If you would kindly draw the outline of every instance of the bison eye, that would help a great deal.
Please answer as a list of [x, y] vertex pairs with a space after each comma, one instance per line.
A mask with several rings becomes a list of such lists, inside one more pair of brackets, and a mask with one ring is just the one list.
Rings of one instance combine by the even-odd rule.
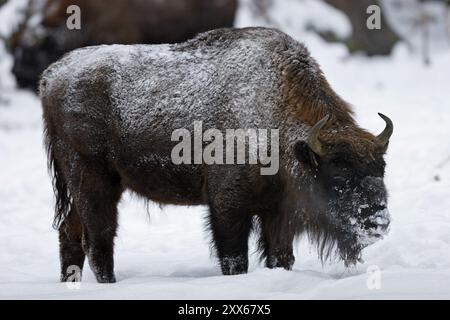
[[349, 179], [343, 176], [337, 175], [332, 177], [332, 183], [333, 189], [334, 189], [342, 191], [342, 189], [348, 185], [349, 181]]
[[343, 193], [347, 187], [348, 180], [345, 177], [341, 176], [333, 176], [332, 178], [332, 182], [330, 186], [332, 192], [335, 194], [339, 195]]
[[342, 164], [342, 160], [339, 158], [333, 158], [331, 161], [332, 164], [336, 165], [340, 165]]
[[344, 185], [347, 183], [348, 179], [342, 176], [334, 176], [333, 178], [333, 182], [338, 185]]

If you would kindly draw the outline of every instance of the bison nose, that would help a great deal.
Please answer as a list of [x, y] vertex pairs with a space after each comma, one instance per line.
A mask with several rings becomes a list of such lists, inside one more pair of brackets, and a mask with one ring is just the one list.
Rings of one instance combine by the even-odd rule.
[[377, 229], [379, 228], [381, 232], [385, 230], [389, 227], [390, 221], [388, 211], [386, 205], [374, 205], [370, 206], [366, 206], [360, 209], [360, 213], [363, 220], [363, 226], [365, 230], [373, 229]]
[[375, 215], [379, 212], [382, 212], [387, 209], [385, 205], [366, 205], [360, 207], [359, 212], [361, 217], [366, 219]]

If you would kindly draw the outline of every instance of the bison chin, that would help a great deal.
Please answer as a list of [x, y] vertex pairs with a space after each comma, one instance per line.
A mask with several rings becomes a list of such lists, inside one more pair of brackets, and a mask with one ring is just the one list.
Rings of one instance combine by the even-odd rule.
[[355, 207], [344, 210], [340, 210], [338, 214], [334, 213], [332, 237], [335, 243], [335, 248], [340, 258], [344, 261], [346, 266], [353, 265], [358, 262], [362, 262], [361, 253], [363, 249], [381, 239], [388, 233], [390, 221], [390, 216], [384, 201], [374, 204], [362, 204]]
[[351, 218], [344, 223], [336, 223], [332, 226], [315, 234], [315, 240], [317, 240], [320, 258], [324, 261], [333, 256], [344, 261], [345, 266], [355, 265], [359, 262], [363, 262], [362, 257], [362, 250], [372, 244], [383, 238], [388, 232], [389, 222], [389, 215], [386, 209], [382, 209], [379, 215], [360, 220], [356, 218]]
[[367, 189], [357, 188], [350, 188], [341, 192], [339, 197], [329, 201], [325, 210], [326, 214], [321, 215], [320, 222], [321, 228], [317, 226], [311, 230], [314, 237], [318, 244], [319, 252], [323, 262], [331, 256], [336, 256], [343, 260], [346, 266], [352, 265], [362, 261], [361, 257], [361, 253], [363, 249], [381, 239], [388, 233], [390, 221], [390, 215], [386, 206], [386, 194], [384, 188], [378, 188], [378, 192], [367, 192]]

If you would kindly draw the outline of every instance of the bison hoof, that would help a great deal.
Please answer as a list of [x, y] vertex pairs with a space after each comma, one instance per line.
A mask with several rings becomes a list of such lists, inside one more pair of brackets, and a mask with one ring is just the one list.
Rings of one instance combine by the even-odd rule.
[[266, 264], [267, 267], [272, 269], [275, 268], [283, 268], [287, 270], [291, 270], [295, 261], [295, 257], [291, 254], [281, 254], [279, 255], [272, 255], [267, 257]]
[[114, 275], [96, 275], [97, 282], [100, 283], [115, 283], [116, 281], [116, 279]]
[[221, 260], [221, 267], [223, 275], [234, 275], [243, 274], [247, 273], [248, 267], [248, 259], [244, 257], [240, 256], [236, 257], [226, 257], [222, 259]]

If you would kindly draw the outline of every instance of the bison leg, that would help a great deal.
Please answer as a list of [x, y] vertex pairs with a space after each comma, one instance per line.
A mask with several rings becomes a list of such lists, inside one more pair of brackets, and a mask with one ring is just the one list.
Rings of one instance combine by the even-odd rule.
[[113, 254], [114, 238], [116, 234], [117, 224], [117, 205], [123, 190], [120, 181], [118, 174], [106, 169], [106, 165], [99, 161], [85, 161], [77, 160], [75, 166], [76, 178], [72, 179], [71, 186], [75, 186], [76, 189], [71, 192], [74, 197], [75, 204], [83, 223], [83, 248], [88, 258], [89, 264], [99, 283], [110, 283], [115, 282]]
[[251, 216], [242, 211], [234, 210], [219, 210], [211, 207], [210, 218], [210, 224], [212, 232], [214, 245], [219, 259], [222, 272], [225, 275], [233, 275], [246, 273], [248, 268], [248, 240], [252, 225]]
[[72, 207], [68, 215], [62, 223], [59, 229], [60, 254], [61, 268], [61, 282], [72, 281], [81, 281], [81, 275], [85, 258], [85, 254], [82, 247], [82, 225], [79, 216], [74, 207]]
[[262, 247], [263, 255], [266, 259], [266, 266], [269, 268], [283, 268], [287, 270], [291, 270], [295, 260], [293, 252], [293, 247], [294, 233], [289, 226], [289, 219], [284, 219], [280, 216], [265, 216], [261, 218], [261, 231], [260, 246]]

